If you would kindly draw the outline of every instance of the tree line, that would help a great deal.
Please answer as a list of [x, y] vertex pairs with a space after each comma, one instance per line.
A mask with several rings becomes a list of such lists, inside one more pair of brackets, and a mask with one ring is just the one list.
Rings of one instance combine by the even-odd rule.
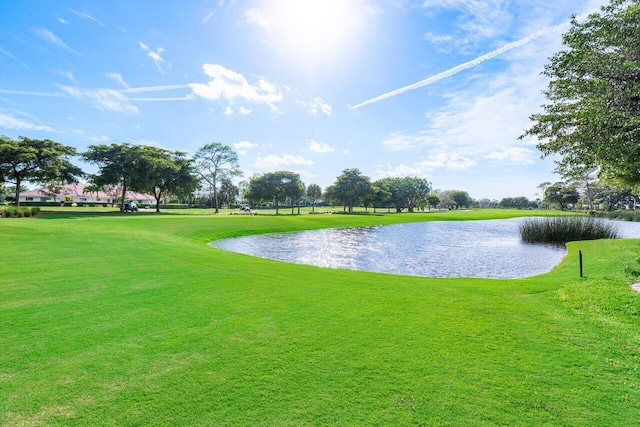
[[[104, 191], [120, 201], [123, 210], [128, 191], [152, 194], [156, 202], [156, 212], [160, 209], [160, 201], [169, 194], [177, 198], [188, 199], [198, 189], [210, 189], [212, 208], [218, 213], [222, 201], [231, 204], [240, 193], [251, 205], [272, 204], [278, 213], [281, 205], [289, 201], [293, 214], [296, 204], [299, 210], [303, 199], [311, 203], [313, 213], [318, 202], [322, 199], [332, 204], [344, 206], [345, 211], [351, 213], [356, 205], [375, 209], [385, 207], [400, 212], [441, 206], [454, 207], [470, 207], [473, 201], [465, 191], [434, 192], [431, 183], [424, 178], [414, 177], [391, 177], [373, 181], [357, 169], [345, 169], [325, 191], [317, 184], [304, 185], [298, 173], [287, 171], [277, 171], [256, 175], [236, 186], [231, 179], [244, 175], [239, 166], [237, 153], [230, 147], [216, 142], [202, 146], [191, 158], [185, 153], [156, 147], [121, 143], [90, 145], [85, 152], [79, 153], [73, 148], [49, 139], [42, 140], [20, 137], [15, 140], [1, 135], [0, 140], [0, 183], [11, 183], [15, 189], [15, 203], [18, 208], [25, 182], [42, 183], [55, 194], [65, 184], [84, 178], [89, 184], [84, 188], [89, 192]], [[85, 173], [71, 162], [72, 157], [78, 157], [97, 168], [94, 174]]]

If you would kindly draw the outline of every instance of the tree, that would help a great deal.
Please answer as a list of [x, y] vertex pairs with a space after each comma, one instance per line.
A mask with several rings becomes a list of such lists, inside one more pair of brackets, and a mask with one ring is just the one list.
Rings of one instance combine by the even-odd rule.
[[433, 194], [429, 194], [427, 197], [427, 201], [429, 206], [429, 209], [431, 209], [431, 207], [438, 207], [439, 203], [440, 205], [440, 200], [437, 196]]
[[317, 184], [310, 184], [307, 188], [306, 193], [307, 195], [311, 201], [312, 207], [312, 212], [315, 213], [315, 207], [317, 203], [318, 199], [320, 199], [322, 195], [322, 191], [321, 187]]
[[197, 171], [202, 180], [208, 184], [213, 193], [213, 198], [215, 209], [215, 213], [219, 213], [219, 205], [217, 184], [222, 180], [242, 175], [239, 165], [237, 153], [230, 147], [216, 142], [201, 147], [195, 154], [196, 165]]
[[[88, 150], [83, 155], [84, 159], [89, 163], [94, 164], [98, 166], [98, 174], [94, 175], [90, 178], [91, 183], [101, 188], [108, 186], [114, 186], [121, 190], [121, 210], [123, 210], [126, 200], [126, 192], [130, 190], [137, 191], [146, 191], [148, 184], [148, 180], [145, 174], [145, 166], [149, 162], [144, 157], [145, 150], [142, 146], [125, 143], [121, 144], [113, 143], [109, 145], [103, 144], [89, 146]], [[149, 153], [150, 149], [145, 151]]]
[[226, 203], [230, 207], [236, 199], [240, 192], [239, 186], [234, 185], [231, 179], [226, 178], [221, 180], [220, 189], [220, 197], [223, 203]]
[[391, 194], [389, 198], [390, 202], [395, 206], [397, 212], [402, 212], [405, 208], [410, 212], [414, 212], [415, 207], [420, 204], [427, 205], [427, 196], [432, 190], [431, 185], [426, 179], [415, 177], [393, 177], [391, 178], [386, 178], [376, 181]]
[[571, 21], [571, 27], [563, 37], [565, 49], [555, 54], [543, 72], [550, 80], [545, 95], [548, 101], [543, 107], [543, 112], [530, 116], [534, 124], [521, 138], [528, 135], [536, 137], [541, 141], [538, 145], [544, 156], [557, 154], [563, 157], [558, 164], [566, 170], [578, 167], [599, 168], [599, 176], [603, 179], [636, 187], [640, 182], [640, 119], [640, 50], [638, 42], [640, 35], [640, 2], [636, 0], [611, 0], [610, 4], [602, 7], [599, 13], [591, 14], [584, 22], [580, 22], [574, 17]]
[[451, 193], [451, 197], [458, 207], [460, 207], [464, 206], [468, 209], [471, 205], [472, 204], [472, 200], [468, 193], [464, 191], [457, 190], [453, 190]]
[[278, 171], [255, 176], [250, 179], [245, 197], [250, 200], [265, 202], [273, 202], [276, 209], [276, 214], [279, 214], [279, 207], [280, 203], [285, 201], [288, 196], [292, 202], [292, 215], [293, 213], [293, 203], [304, 194], [304, 186], [301, 181], [299, 174], [287, 171]]
[[333, 184], [325, 189], [325, 198], [341, 204], [347, 209], [352, 214], [354, 205], [361, 203], [363, 199], [370, 193], [371, 185], [370, 178], [362, 174], [356, 167], [352, 169], [346, 169], [338, 176]]
[[558, 182], [547, 187], [544, 196], [544, 201], [550, 204], [555, 204], [559, 206], [561, 210], [568, 209], [569, 205], [577, 203], [579, 196], [576, 186], [572, 184], [568, 185], [563, 182]]
[[68, 183], [77, 182], [77, 178], [83, 174], [82, 170], [71, 163], [69, 157], [76, 155], [76, 149], [48, 139], [43, 140], [33, 139], [20, 136], [17, 141], [4, 136], [0, 136], [0, 176], [3, 182], [8, 182], [14, 185], [16, 189], [15, 200], [15, 206], [19, 208], [19, 199], [23, 183], [28, 181], [32, 182], [47, 183], [56, 181]]
[[160, 201], [164, 195], [171, 193], [179, 197], [186, 197], [198, 187], [198, 180], [195, 174], [195, 170], [193, 160], [187, 158], [185, 153], [172, 151], [148, 146], [143, 146], [140, 151], [139, 165], [142, 169], [141, 174], [141, 182], [139, 188], [143, 191], [152, 193], [156, 201], [156, 212], [160, 212]]

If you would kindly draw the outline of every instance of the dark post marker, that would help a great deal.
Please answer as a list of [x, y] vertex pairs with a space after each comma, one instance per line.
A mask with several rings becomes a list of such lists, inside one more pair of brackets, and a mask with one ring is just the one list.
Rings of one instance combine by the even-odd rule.
[[582, 279], [583, 275], [583, 255], [581, 250], [579, 250], [579, 256], [580, 272], [580, 276]]

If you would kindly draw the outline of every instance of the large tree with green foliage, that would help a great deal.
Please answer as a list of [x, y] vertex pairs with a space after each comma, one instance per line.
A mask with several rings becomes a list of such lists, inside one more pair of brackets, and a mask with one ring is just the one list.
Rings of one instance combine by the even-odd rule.
[[192, 159], [187, 158], [185, 153], [172, 151], [153, 147], [146, 146], [141, 149], [140, 166], [142, 167], [141, 188], [143, 191], [152, 193], [156, 201], [156, 212], [160, 211], [159, 207], [162, 196], [170, 193], [182, 197], [186, 197], [198, 187], [198, 179], [196, 175], [194, 164]]
[[139, 145], [113, 143], [109, 145], [105, 144], [91, 145], [82, 156], [87, 162], [98, 166], [98, 173], [91, 176], [90, 181], [100, 188], [111, 185], [121, 188], [121, 209], [123, 209], [126, 201], [126, 192], [130, 190], [143, 192], [147, 191], [149, 184], [146, 170], [149, 166], [152, 150]]
[[242, 175], [239, 165], [238, 156], [236, 152], [230, 147], [216, 142], [201, 147], [195, 154], [196, 168], [201, 179], [212, 189], [215, 212], [219, 213], [218, 184], [223, 180]]
[[292, 214], [294, 201], [298, 200], [304, 193], [304, 185], [301, 180], [299, 174], [287, 171], [278, 171], [255, 176], [250, 179], [245, 197], [246, 199], [250, 200], [270, 203], [273, 202], [276, 209], [276, 214], [279, 214], [279, 204], [290, 198], [292, 206]]
[[347, 208], [348, 212], [352, 214], [354, 205], [362, 203], [362, 200], [371, 193], [371, 185], [370, 178], [364, 175], [356, 168], [342, 170], [342, 174], [337, 177], [334, 183], [325, 189], [325, 197], [333, 202], [339, 203]]
[[22, 187], [25, 182], [49, 183], [54, 181], [68, 183], [77, 181], [78, 177], [82, 175], [82, 170], [71, 163], [69, 157], [76, 155], [76, 149], [48, 139], [43, 140], [20, 137], [16, 140], [0, 135], [0, 177], [3, 183], [8, 182], [16, 187], [15, 204], [19, 208], [19, 198]]
[[599, 167], [599, 177], [637, 187], [640, 179], [640, 0], [613, 0], [583, 21], [573, 17], [571, 27], [563, 37], [565, 49], [555, 54], [543, 72], [550, 80], [545, 95], [548, 101], [543, 107], [542, 113], [532, 115], [533, 126], [523, 135], [535, 136], [541, 141], [538, 145], [544, 156], [561, 155], [559, 165], [562, 169]]
[[405, 208], [410, 212], [414, 212], [415, 207], [421, 204], [426, 206], [428, 202], [426, 198], [432, 190], [431, 185], [425, 178], [411, 177], [390, 177], [376, 181], [376, 185], [384, 189], [390, 193], [390, 201], [395, 207], [397, 212], [402, 212]]
[[567, 184], [563, 182], [558, 182], [546, 187], [544, 194], [544, 201], [550, 204], [556, 205], [562, 210], [566, 210], [569, 206], [578, 202], [579, 198], [579, 194], [575, 184]]

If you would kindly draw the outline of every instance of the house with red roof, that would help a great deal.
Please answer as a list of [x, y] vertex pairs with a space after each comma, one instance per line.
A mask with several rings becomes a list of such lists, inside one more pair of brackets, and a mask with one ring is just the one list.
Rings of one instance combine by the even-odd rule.
[[[48, 188], [42, 188], [20, 193], [20, 203], [26, 202], [41, 203], [62, 202], [80, 204], [114, 204], [121, 195], [121, 191], [116, 194], [100, 191], [91, 191], [87, 190], [87, 184], [81, 183], [74, 183], [61, 186], [55, 192]], [[130, 191], [126, 191], [126, 199], [134, 201], [143, 206], [148, 206], [155, 205], [155, 198], [151, 195]]]

